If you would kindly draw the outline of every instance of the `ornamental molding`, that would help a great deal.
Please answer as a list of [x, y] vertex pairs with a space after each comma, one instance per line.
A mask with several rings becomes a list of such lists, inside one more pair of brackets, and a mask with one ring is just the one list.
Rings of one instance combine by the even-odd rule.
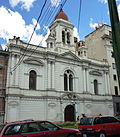
[[102, 76], [102, 73], [98, 71], [94, 70], [95, 71], [90, 71], [89, 74], [91, 75]]
[[113, 108], [113, 105], [108, 105], [108, 108], [111, 109]]
[[41, 60], [34, 58], [28, 58], [23, 61], [25, 64], [37, 65], [40, 66], [44, 66], [44, 64]]
[[20, 104], [16, 101], [11, 101], [7, 104], [9, 104], [9, 106], [18, 106]]
[[[15, 94], [11, 94], [7, 96], [9, 97], [7, 98], [19, 100], [29, 101], [27, 100], [31, 101], [35, 101], [46, 100], [59, 100], [60, 98], [56, 96], [47, 96], [49, 95], [43, 96], [36, 96], [38, 95], [29, 96], [31, 95], [27, 96], [29, 95]], [[15, 102], [16, 102], [16, 101], [15, 100]]]
[[90, 109], [92, 106], [91, 104], [86, 104], [86, 108]]
[[62, 95], [61, 98], [62, 99], [71, 100], [75, 100], [73, 101], [77, 100], [80, 100], [80, 97], [77, 95], [73, 93], [66, 93]]
[[75, 54], [70, 51], [66, 52], [62, 54], [60, 54], [60, 58], [61, 57], [74, 60], [81, 61], [81, 59], [75, 55]]
[[50, 103], [49, 102], [48, 107], [53, 108], [57, 107], [56, 106], [56, 103]]

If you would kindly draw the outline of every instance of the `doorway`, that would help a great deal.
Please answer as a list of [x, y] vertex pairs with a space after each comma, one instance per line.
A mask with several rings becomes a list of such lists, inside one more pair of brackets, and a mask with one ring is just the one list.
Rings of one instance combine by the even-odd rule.
[[70, 105], [66, 106], [66, 107], [64, 111], [64, 121], [68, 121], [73, 122], [75, 121], [75, 110], [73, 105]]

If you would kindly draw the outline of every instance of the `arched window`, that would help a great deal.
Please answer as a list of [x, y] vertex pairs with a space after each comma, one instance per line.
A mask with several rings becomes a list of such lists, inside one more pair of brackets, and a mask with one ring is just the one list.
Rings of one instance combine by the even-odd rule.
[[70, 34], [71, 33], [67, 32], [67, 42], [69, 45], [70, 41]]
[[84, 51], [84, 56], [86, 56], [86, 51]]
[[94, 92], [97, 96], [98, 92], [98, 81], [96, 80], [94, 80]]
[[50, 42], [50, 48], [53, 48], [53, 44], [54, 43]]
[[71, 73], [69, 76], [69, 90], [72, 91], [73, 91], [73, 77]]
[[65, 43], [65, 31], [62, 31], [62, 42]]
[[35, 71], [33, 70], [31, 70], [29, 74], [29, 89], [34, 90], [36, 90], [36, 76], [37, 76]]
[[67, 74], [64, 74], [64, 90], [67, 91], [68, 89], [68, 85], [67, 78]]
[[65, 70], [64, 77], [64, 90], [67, 91], [73, 91], [73, 75], [72, 71], [68, 70], [66, 72]]

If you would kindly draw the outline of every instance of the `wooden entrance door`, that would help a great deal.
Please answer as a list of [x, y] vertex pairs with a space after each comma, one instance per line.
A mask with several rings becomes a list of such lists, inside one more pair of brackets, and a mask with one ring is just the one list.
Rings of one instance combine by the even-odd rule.
[[66, 106], [66, 107], [64, 111], [64, 120], [67, 121], [74, 122], [74, 106], [73, 105], [70, 105]]

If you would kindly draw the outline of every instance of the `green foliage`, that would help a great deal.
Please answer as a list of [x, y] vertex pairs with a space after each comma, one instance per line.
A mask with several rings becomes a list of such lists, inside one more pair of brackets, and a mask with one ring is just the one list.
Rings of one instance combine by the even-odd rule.
[[117, 119], [120, 120], [120, 114], [118, 117], [117, 115]]
[[57, 123], [56, 125], [60, 126], [58, 127], [67, 128], [76, 128], [76, 123], [74, 122], [64, 122], [62, 123]]

